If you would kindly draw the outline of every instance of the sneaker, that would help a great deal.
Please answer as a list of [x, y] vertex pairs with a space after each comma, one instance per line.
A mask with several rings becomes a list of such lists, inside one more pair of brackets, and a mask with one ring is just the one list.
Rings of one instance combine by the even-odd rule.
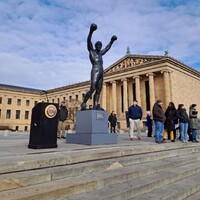
[[138, 137], [138, 140], [141, 140], [141, 137]]
[[175, 140], [171, 140], [171, 142], [175, 142]]
[[66, 137], [64, 136], [62, 136], [60, 137], [66, 139]]
[[59, 136], [56, 137], [59, 139], [61, 139], [61, 137]]
[[129, 139], [132, 141], [135, 139], [131, 138]]

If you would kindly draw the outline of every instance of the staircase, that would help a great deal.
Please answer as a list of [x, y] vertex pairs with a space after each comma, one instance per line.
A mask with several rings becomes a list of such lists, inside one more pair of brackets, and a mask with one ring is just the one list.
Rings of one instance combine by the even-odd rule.
[[94, 148], [77, 149], [72, 151], [35, 153], [15, 156], [8, 156], [0, 158], [0, 200], [81, 200], [127, 200], [125, 199], [134, 200], [179, 200], [183, 199], [190, 200], [200, 200], [200, 145], [192, 143], [184, 144], [180, 142], [160, 144], [143, 144], [146, 142], [137, 142], [140, 144], [135, 146], [129, 145], [123, 145], [119, 146], [115, 145], [105, 146]]

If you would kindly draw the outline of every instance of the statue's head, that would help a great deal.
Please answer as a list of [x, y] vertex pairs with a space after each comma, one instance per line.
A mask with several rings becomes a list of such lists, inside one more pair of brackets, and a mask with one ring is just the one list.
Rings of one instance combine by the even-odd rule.
[[102, 47], [102, 42], [98, 41], [95, 43], [95, 49], [98, 51], [100, 51]]

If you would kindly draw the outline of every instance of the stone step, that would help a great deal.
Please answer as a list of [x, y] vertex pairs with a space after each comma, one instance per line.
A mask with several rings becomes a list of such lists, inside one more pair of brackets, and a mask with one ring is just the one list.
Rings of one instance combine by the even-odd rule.
[[83, 199], [92, 200], [95, 198], [95, 200], [124, 200], [139, 196], [140, 195], [150, 192], [158, 188], [162, 187], [164, 188], [167, 184], [171, 184], [181, 180], [188, 177], [191, 177], [191, 181], [193, 177], [198, 177], [194, 180], [200, 180], [200, 163], [198, 160], [198, 162], [182, 166], [164, 170], [147, 176], [131, 180], [125, 182], [112, 185], [84, 193], [72, 196], [72, 197], [67, 196], [62, 198], [57, 198], [60, 200], [79, 200]]
[[131, 146], [111, 147], [99, 148], [93, 149], [79, 150], [59, 152], [54, 152], [34, 154], [14, 156], [9, 156], [0, 158], [0, 174], [14, 172], [36, 169], [47, 168], [51, 167], [60, 166], [85, 162], [99, 160], [103, 160], [113, 158], [117, 158], [125, 156], [138, 155], [148, 153], [167, 151], [169, 150], [188, 149], [192, 148], [192, 151], [200, 151], [200, 147], [198, 144], [190, 143], [188, 144], [176, 143], [176, 145], [169, 143], [164, 144], [160, 145], [156, 145], [153, 143], [152, 145], [138, 146]]
[[200, 200], [200, 192], [197, 192], [184, 199], [185, 200]]
[[148, 193], [146, 193], [142, 195], [131, 198], [128, 200], [151, 200], [149, 199], [156, 200], [161, 200], [159, 199], [166, 200], [183, 200], [181, 199], [188, 200], [200, 200], [200, 173], [193, 176], [186, 178], [171, 184], [158, 188]]
[[[53, 200], [61, 198], [65, 196], [64, 200], [65, 199], [70, 199], [71, 195], [82, 193], [77, 199], [84, 197], [84, 195], [88, 194], [85, 199], [94, 199], [94, 196], [96, 193], [100, 200], [108, 197], [104, 195], [111, 195], [111, 198], [114, 194], [114, 197], [110, 199], [115, 199], [118, 195], [122, 195], [129, 194], [133, 186], [139, 186], [139, 190], [137, 187], [132, 190], [136, 191], [145, 192], [149, 190], [149, 187], [151, 190], [159, 186], [170, 183], [193, 174], [196, 174], [200, 172], [200, 161], [194, 162], [192, 157], [193, 163], [185, 165], [186, 163], [190, 163], [192, 162], [189, 158], [185, 159], [185, 157], [177, 157], [175, 162], [174, 158], [169, 158], [165, 160], [148, 163], [143, 163], [135, 165], [131, 165], [113, 170], [109, 170], [98, 172], [76, 177], [57, 180], [41, 184], [0, 192], [1, 200], [27, 200], [44, 199]], [[179, 167], [178, 163], [183, 165]], [[195, 158], [199, 160], [199, 157]]]
[[[144, 162], [150, 162], [162, 159], [161, 164], [162, 168], [178, 166], [199, 160], [200, 156], [199, 153], [192, 153], [187, 155], [187, 159], [186, 161], [185, 156], [189, 149], [183, 149], [182, 151], [178, 150], [173, 150], [168, 152], [152, 153], [140, 155], [124, 157], [115, 159], [104, 160], [100, 161], [94, 161], [90, 162], [64, 166], [57, 167], [44, 169], [27, 171], [0, 175], [1, 184], [0, 185], [0, 191], [2, 191], [32, 185], [53, 181], [59, 179], [67, 178], [104, 170], [108, 168], [112, 168], [112, 169], [129, 165], [137, 164], [142, 163], [144, 164], [137, 166], [147, 166], [152, 172], [155, 170], [159, 170], [152, 165], [152, 163], [144, 163]], [[145, 168], [142, 173], [146, 174]], [[152, 166], [154, 169], [149, 168]]]

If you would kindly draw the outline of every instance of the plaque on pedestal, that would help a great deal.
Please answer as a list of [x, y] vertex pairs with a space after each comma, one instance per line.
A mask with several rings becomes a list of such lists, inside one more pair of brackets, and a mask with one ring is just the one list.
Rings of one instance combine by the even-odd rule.
[[66, 141], [67, 143], [82, 144], [91, 145], [112, 144], [116, 144], [117, 142], [117, 134], [115, 133], [108, 133], [108, 114], [106, 111], [96, 110], [85, 110], [83, 111], [78, 111], [76, 115], [76, 133], [72, 134], [67, 134]]
[[57, 114], [58, 108], [58, 104], [49, 103], [41, 102], [36, 105], [32, 110], [31, 125], [29, 143], [28, 148], [38, 149], [45, 148], [56, 148], [57, 146], [57, 134], [58, 116], [58, 112]]

